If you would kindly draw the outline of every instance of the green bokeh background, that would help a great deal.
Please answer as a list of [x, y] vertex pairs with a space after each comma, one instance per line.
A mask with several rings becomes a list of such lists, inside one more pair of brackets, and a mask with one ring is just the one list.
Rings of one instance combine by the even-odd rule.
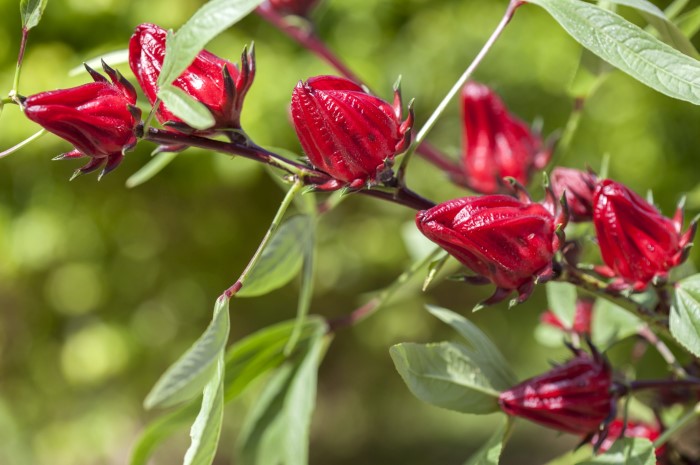
[[[195, 340], [208, 323], [215, 298], [236, 279], [262, 237], [283, 194], [264, 168], [249, 161], [190, 148], [148, 184], [127, 190], [124, 181], [147, 161], [153, 146], [142, 142], [117, 170], [98, 183], [92, 174], [67, 182], [81, 161], [50, 162], [51, 157], [71, 149], [67, 143], [49, 134], [0, 162], [0, 464], [66, 465], [123, 464], [142, 427], [160, 412], [145, 412], [140, 403], [160, 374]], [[425, 405], [410, 395], [392, 366], [387, 347], [402, 341], [428, 342], [452, 336], [423, 310], [424, 302], [437, 303], [469, 316], [492, 336], [523, 379], [546, 369], [550, 360], [563, 360], [566, 350], [540, 347], [532, 334], [545, 303], [543, 288], [526, 304], [508, 311], [503, 305], [471, 315], [469, 310], [491, 290], [445, 281], [424, 295], [409, 291], [364, 323], [337, 336], [321, 368], [318, 404], [311, 433], [311, 464], [461, 464], [489, 434], [500, 418], [460, 415]], [[486, 40], [506, 6], [501, 0], [328, 0], [315, 12], [319, 34], [382, 96], [389, 98], [393, 81], [401, 74], [405, 98], [415, 98], [418, 123], [423, 122]], [[651, 188], [661, 209], [669, 215], [682, 193], [690, 192], [691, 215], [700, 205], [700, 195], [691, 195], [698, 182], [697, 141], [700, 112], [691, 104], [670, 100], [616, 71], [586, 103], [581, 125], [561, 163], [573, 167], [599, 167], [604, 154], [610, 154], [610, 176], [643, 193]], [[85, 83], [87, 74], [67, 75], [84, 60], [125, 47], [134, 27], [144, 21], [176, 29], [203, 3], [195, 0], [50, 0], [41, 24], [31, 34], [19, 91], [24, 95]], [[368, 293], [390, 283], [411, 261], [402, 233], [412, 228], [412, 210], [353, 196], [324, 218], [320, 225], [318, 273], [312, 311], [328, 316], [345, 314], [368, 299]], [[518, 13], [475, 76], [498, 91], [513, 111], [526, 121], [541, 119], [545, 135], [564, 127], [573, 103], [568, 91], [581, 50], [541, 9], [526, 5]], [[286, 113], [291, 91], [298, 80], [333, 70], [256, 17], [249, 17], [210, 43], [209, 50], [235, 61], [244, 45], [255, 39], [258, 72], [244, 109], [243, 126], [258, 143], [300, 151]], [[295, 316], [297, 282], [268, 296], [232, 302], [232, 341], [266, 325]], [[576, 443], [577, 439], [520, 423], [503, 457], [506, 464], [541, 463]], [[11, 89], [20, 34], [18, 1], [0, 0], [0, 94]], [[463, 194], [421, 159], [413, 160], [408, 181], [419, 193], [440, 202]], [[0, 151], [13, 145], [39, 130], [13, 106], [7, 106], [0, 118]], [[452, 103], [429, 139], [454, 157], [460, 153], [461, 136], [458, 106]], [[217, 464], [230, 463], [237, 429], [257, 390], [228, 407]], [[154, 464], [178, 463], [187, 445], [187, 431], [180, 432], [159, 451]], [[656, 354], [648, 353], [642, 361], [648, 375], [663, 368]], [[615, 349], [625, 358], [631, 343]], [[134, 82], [127, 65], [117, 67]]]

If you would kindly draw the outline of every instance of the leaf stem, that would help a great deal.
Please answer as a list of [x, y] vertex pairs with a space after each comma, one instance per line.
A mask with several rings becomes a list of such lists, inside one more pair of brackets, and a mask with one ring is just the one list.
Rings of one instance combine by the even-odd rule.
[[692, 421], [697, 417], [700, 417], [700, 401], [688, 412], [674, 424], [664, 431], [654, 442], [654, 448], [658, 448], [664, 444], [677, 432]]
[[18, 87], [20, 78], [21, 70], [22, 65], [27, 43], [29, 31], [30, 30], [25, 27], [22, 28], [22, 33], [19, 52], [18, 51], [18, 55], [12, 89], [9, 94], [13, 99], [18, 93]]
[[683, 368], [677, 360], [675, 356], [669, 348], [650, 328], [648, 324], [646, 324], [641, 328], [639, 329], [638, 334], [656, 348], [656, 349], [662, 357], [672, 369], [675, 375], [682, 379], [687, 378], [688, 374]]
[[286, 211], [297, 194], [300, 192], [304, 185], [298, 177], [283, 199], [266, 233], [248, 264], [235, 283], [225, 290], [223, 294], [228, 299], [232, 298], [243, 286], [247, 277], [259, 260], [264, 250], [267, 246], [278, 228]]
[[341, 329], [353, 326], [369, 317], [377, 311], [419, 271], [433, 261], [442, 251], [441, 247], [437, 247], [424, 258], [413, 263], [408, 269], [398, 276], [396, 280], [386, 288], [382, 290], [380, 294], [348, 314], [328, 321], [328, 333], [334, 333]]

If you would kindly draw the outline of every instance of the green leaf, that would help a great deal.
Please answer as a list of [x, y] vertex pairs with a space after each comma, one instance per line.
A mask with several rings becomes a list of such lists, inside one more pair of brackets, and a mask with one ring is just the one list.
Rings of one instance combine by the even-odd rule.
[[192, 423], [196, 416], [199, 408], [198, 403], [193, 402], [176, 410], [156, 419], [150, 424], [146, 428], [141, 434], [132, 451], [129, 463], [131, 465], [147, 465], [150, 458], [160, 444], [176, 432], [188, 425]]
[[162, 98], [161, 92], [164, 87], [172, 83], [191, 63], [208, 42], [225, 30], [230, 27], [255, 9], [263, 0], [211, 0], [205, 3], [175, 34], [169, 33], [166, 43], [166, 54], [158, 83], [161, 90], [158, 95]]
[[490, 438], [464, 465], [498, 465], [503, 446], [507, 439], [512, 423], [508, 416], [503, 423]]
[[137, 172], [133, 174], [127, 179], [126, 184], [127, 188], [134, 188], [148, 181], [162, 170], [174, 160], [179, 153], [177, 152], [162, 152], [155, 155], [150, 161], [140, 168]]
[[305, 345], [301, 358], [295, 362], [287, 362], [278, 369], [271, 378], [244, 423], [238, 442], [239, 464], [244, 465], [306, 465], [308, 461], [308, 437], [311, 418], [315, 403], [317, 376], [317, 370], [323, 354], [326, 325], [318, 321], [314, 332]]
[[670, 312], [669, 329], [674, 338], [685, 348], [697, 357], [700, 357], [700, 274], [696, 274], [677, 283], [674, 300]]
[[307, 248], [313, 243], [313, 222], [310, 217], [301, 215], [291, 217], [281, 225], [268, 245], [264, 250], [260, 259], [250, 273], [241, 289], [235, 296], [240, 297], [253, 297], [266, 294], [287, 284], [299, 271], [302, 265]]
[[37, 26], [42, 16], [47, 4], [48, 0], [20, 0], [20, 11], [23, 29], [28, 30]]
[[546, 284], [546, 290], [548, 302], [550, 309], [567, 328], [572, 328], [576, 310], [577, 294], [576, 287], [572, 284], [561, 282], [550, 282]]
[[421, 290], [425, 292], [437, 275], [443, 268], [450, 256], [448, 253], [445, 252], [440, 254], [439, 258], [429, 263], [428, 269], [428, 273], [423, 283]]
[[500, 382], [499, 376], [492, 380], [494, 373], [480, 356], [462, 344], [445, 342], [421, 345], [412, 343], [396, 344], [390, 348], [390, 354], [397, 370], [413, 394], [421, 400], [436, 406], [464, 413], [481, 414], [488, 414], [499, 410], [498, 399], [500, 393], [496, 387]]
[[147, 409], [155, 407], [167, 407], [196, 397], [215, 375], [217, 370], [217, 362], [224, 349], [227, 342], [230, 327], [229, 318], [229, 300], [222, 296], [217, 300], [212, 321], [203, 334], [186, 353], [163, 374], [146, 398], [144, 404]]
[[434, 316], [450, 326], [457, 331], [473, 350], [474, 354], [478, 354], [478, 359], [484, 361], [488, 366], [489, 376], [495, 388], [502, 390], [508, 389], [517, 383], [517, 379], [510, 366], [494, 343], [475, 325], [470, 321], [458, 314], [446, 309], [437, 306], [427, 305], [427, 310]]
[[621, 307], [605, 299], [600, 298], [595, 301], [592, 313], [591, 330], [592, 343], [602, 351], [604, 351], [618, 341], [637, 334], [644, 323], [640, 318]]
[[211, 465], [215, 457], [223, 421], [224, 399], [223, 390], [224, 371], [223, 348], [219, 354], [214, 375], [204, 388], [201, 409], [191, 428], [191, 443], [184, 457], [184, 465]]
[[599, 465], [603, 464], [614, 465], [656, 465], [656, 458], [654, 448], [652, 442], [645, 438], [619, 438], [611, 447], [608, 451], [589, 460], [580, 462], [576, 465]]
[[591, 4], [578, 0], [528, 0], [529, 3], [537, 4], [547, 10], [572, 37], [592, 52], [646, 85], [668, 96], [700, 105], [700, 62], [670, 47], [635, 25], [615, 14]]
[[176, 87], [169, 85], [161, 88], [158, 93], [158, 96], [171, 112], [181, 119], [189, 126], [196, 129], [203, 130], [207, 129], [213, 126], [215, 122], [214, 117], [206, 106], [200, 102], [195, 100], [182, 90]]

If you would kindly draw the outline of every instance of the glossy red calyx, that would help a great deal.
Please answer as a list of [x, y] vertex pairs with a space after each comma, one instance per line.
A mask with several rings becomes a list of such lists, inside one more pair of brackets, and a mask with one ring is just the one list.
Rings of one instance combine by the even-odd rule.
[[393, 105], [366, 92], [362, 87], [347, 79], [333, 76], [316, 76], [296, 85], [292, 95], [291, 113], [295, 129], [303, 149], [313, 166], [331, 176], [333, 180], [320, 188], [335, 189], [345, 186], [360, 187], [364, 184], [376, 182], [382, 173], [390, 167], [394, 156], [406, 150], [410, 143], [410, 131], [414, 116], [410, 110], [407, 119], [403, 121], [400, 94], [396, 90]]
[[625, 186], [612, 180], [602, 180], [596, 187], [593, 200], [594, 207], [593, 218], [597, 239], [605, 266], [596, 269], [605, 276], [617, 278], [613, 287], [632, 287], [635, 291], [643, 290], [653, 280], [665, 280], [670, 269], [682, 263], [687, 257], [691, 241], [697, 228], [694, 222], [685, 232], [681, 231], [683, 220], [683, 208], [679, 207], [673, 219], [663, 216], [655, 207]]
[[85, 64], [85, 66], [95, 82], [68, 89], [63, 89], [39, 93], [23, 98], [21, 104], [25, 115], [31, 120], [74, 145], [75, 150], [59, 155], [53, 159], [68, 159], [90, 157], [90, 161], [74, 173], [73, 177], [94, 171], [104, 166], [100, 177], [116, 168], [122, 160], [125, 152], [131, 149], [137, 142], [136, 129], [140, 122], [140, 110], [134, 106], [136, 99], [136, 92], [132, 85], [122, 77], [119, 72], [109, 67], [103, 61], [103, 68], [110, 78], [111, 82]]
[[592, 220], [593, 212], [593, 195], [597, 180], [596, 176], [591, 173], [574, 169], [561, 167], [556, 167], [552, 172], [550, 176], [550, 185], [556, 197], [559, 198], [563, 195], [565, 195], [570, 215], [571, 222], [583, 222]]
[[[244, 51], [241, 57], [241, 68], [205, 50], [200, 52], [189, 67], [174, 81], [173, 85], [204, 105], [212, 112], [215, 122], [210, 131], [233, 129], [240, 129], [240, 115], [245, 95], [252, 85], [255, 73], [255, 62], [253, 52]], [[159, 88], [158, 81], [164, 61], [167, 31], [154, 24], [145, 23], [138, 26], [130, 39], [129, 48], [129, 65], [137, 80], [151, 104], [156, 101]], [[160, 104], [156, 112], [157, 119], [162, 123], [170, 123], [171, 127], [186, 132], [194, 131], [189, 128], [164, 105]]]
[[487, 86], [474, 82], [469, 82], [462, 88], [461, 99], [464, 147], [462, 158], [463, 170], [471, 187], [478, 192], [491, 194], [504, 191], [503, 177], [511, 177], [525, 186], [534, 172], [544, 168], [551, 156], [551, 148], [544, 145], [540, 136], [532, 131], [528, 126], [508, 112], [501, 99]]

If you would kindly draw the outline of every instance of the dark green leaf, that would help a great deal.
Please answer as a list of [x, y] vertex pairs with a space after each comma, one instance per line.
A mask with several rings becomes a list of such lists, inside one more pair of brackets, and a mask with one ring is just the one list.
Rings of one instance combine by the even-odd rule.
[[230, 327], [229, 318], [229, 301], [224, 296], [217, 300], [212, 321], [206, 330], [188, 351], [163, 374], [146, 398], [144, 404], [146, 408], [171, 406], [177, 403], [189, 400], [201, 394], [202, 390], [216, 373], [217, 360], [223, 352], [227, 341]]
[[464, 465], [498, 465], [500, 460], [501, 451], [506, 440], [512, 424], [510, 417], [506, 417], [505, 421], [501, 425], [488, 440]]
[[615, 14], [591, 4], [578, 0], [528, 0], [547, 10], [571, 36], [589, 50], [646, 85], [668, 96], [700, 105], [700, 62], [670, 47], [635, 25]]
[[147, 465], [150, 458], [160, 444], [173, 434], [186, 426], [191, 424], [195, 418], [199, 409], [198, 402], [193, 402], [154, 420], [141, 434], [131, 453], [129, 465]]
[[308, 436], [312, 412], [315, 404], [317, 372], [323, 353], [326, 325], [318, 321], [313, 334], [304, 344], [300, 343], [299, 347], [304, 346], [300, 353], [301, 357], [297, 362], [288, 361], [276, 371], [267, 384], [263, 392], [246, 419], [238, 441], [239, 463], [243, 465], [306, 465], [308, 460]]
[[449, 310], [435, 306], [429, 305], [426, 307], [431, 314], [450, 326], [457, 331], [473, 350], [474, 358], [481, 361], [487, 365], [485, 371], [487, 373], [492, 384], [496, 389], [503, 390], [507, 389], [516, 384], [517, 380], [510, 366], [497, 347], [477, 326], [462, 316]]
[[679, 282], [676, 287], [675, 297], [671, 308], [669, 324], [670, 330], [674, 338], [685, 348], [697, 357], [700, 357], [700, 274], [696, 274]]
[[[162, 90], [165, 86], [170, 84], [190, 65], [197, 55], [206, 45], [212, 39], [244, 17], [264, 0], [211, 0], [206, 3], [173, 35], [169, 35], [166, 45], [166, 54], [158, 83]], [[158, 96], [162, 98], [161, 92]]]
[[390, 354], [397, 370], [413, 394], [421, 400], [436, 406], [465, 413], [486, 414], [498, 411], [498, 398], [500, 393], [493, 383], [500, 383], [500, 376], [494, 376], [493, 371], [478, 354], [461, 344], [443, 342], [423, 345], [411, 343], [398, 344], [391, 347]]
[[290, 218], [281, 225], [268, 245], [264, 250], [260, 259], [250, 273], [241, 289], [235, 296], [239, 297], [253, 297], [263, 295], [281, 287], [290, 281], [299, 272], [308, 249], [313, 243], [313, 222], [308, 216], [298, 215]]
[[42, 16], [47, 4], [48, 0], [20, 0], [20, 11], [22, 23], [22, 27], [27, 30], [31, 29], [37, 26]]
[[200, 102], [195, 100], [182, 90], [174, 86], [168, 85], [160, 89], [158, 96], [171, 112], [181, 119], [189, 126], [196, 129], [203, 130], [207, 129], [213, 126], [215, 122], [214, 117], [206, 106]]
[[133, 174], [127, 179], [126, 184], [127, 188], [134, 188], [148, 181], [162, 170], [176, 158], [179, 153], [175, 152], [162, 152], [155, 155], [150, 161], [140, 168], [137, 172]]
[[546, 286], [547, 297], [550, 310], [555, 314], [565, 327], [571, 328], [573, 324], [576, 309], [577, 295], [576, 287], [572, 284], [561, 282], [548, 282]]
[[191, 443], [184, 457], [184, 465], [211, 465], [215, 456], [221, 431], [223, 420], [224, 397], [223, 392], [224, 369], [223, 350], [221, 350], [217, 360], [215, 373], [204, 388], [201, 409], [191, 428]]
[[611, 447], [608, 451], [589, 460], [580, 462], [576, 465], [656, 465], [656, 458], [654, 448], [652, 442], [645, 438], [619, 438]]

